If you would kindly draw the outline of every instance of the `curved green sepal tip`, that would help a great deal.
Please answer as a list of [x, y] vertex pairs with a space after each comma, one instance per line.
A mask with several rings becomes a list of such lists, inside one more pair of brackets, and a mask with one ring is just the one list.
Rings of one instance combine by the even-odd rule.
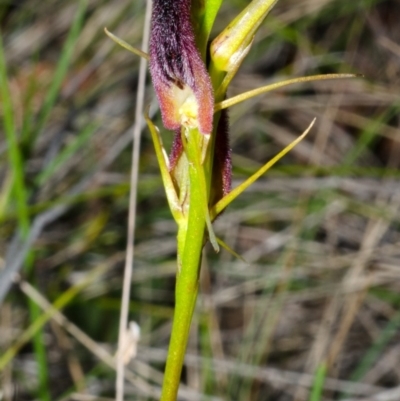
[[267, 171], [277, 162], [298, 144], [309, 132], [316, 121], [315, 117], [308, 128], [296, 139], [287, 146], [285, 148], [269, 161], [255, 173], [240, 185], [233, 190], [227, 195], [223, 198], [214, 206], [212, 208], [210, 212], [212, 220], [219, 214], [235, 199], [245, 190], [260, 177]]
[[148, 109], [145, 113], [145, 118], [150, 131], [162, 177], [163, 183], [172, 215], [177, 223], [179, 225], [183, 217], [180, 204], [179, 199], [174, 186], [168, 167], [167, 161], [168, 159], [165, 151], [163, 147], [162, 141], [157, 127], [152, 122], [148, 115]]

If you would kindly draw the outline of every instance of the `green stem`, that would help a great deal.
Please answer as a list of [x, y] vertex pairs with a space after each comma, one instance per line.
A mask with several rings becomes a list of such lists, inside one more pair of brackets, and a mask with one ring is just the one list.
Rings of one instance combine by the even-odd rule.
[[[22, 239], [25, 241], [29, 233], [30, 224], [28, 206], [28, 191], [25, 182], [24, 172], [25, 168], [24, 161], [20, 149], [19, 140], [14, 120], [14, 113], [9, 85], [9, 81], [7, 71], [1, 33], [0, 35], [0, 97], [3, 107], [3, 123], [6, 139], [8, 146], [9, 160], [9, 164], [13, 174], [12, 192], [15, 198], [16, 207], [18, 219], [18, 228]], [[35, 333], [33, 344], [38, 368], [38, 376], [39, 382], [37, 394], [42, 401], [50, 401], [51, 397], [48, 387], [48, 377], [49, 377], [46, 351], [43, 338], [43, 331], [39, 331]], [[33, 251], [30, 250], [25, 260], [25, 272], [28, 274], [32, 272], [35, 257]], [[28, 300], [31, 322], [35, 321], [40, 312], [39, 308], [30, 300]], [[7, 210], [7, 204], [4, 209]], [[14, 200], [10, 197], [9, 200]]]
[[309, 401], [320, 401], [323, 390], [324, 383], [326, 378], [327, 370], [327, 365], [323, 362], [318, 368], [315, 374], [314, 379], [312, 391], [310, 395]]
[[[177, 396], [186, 348], [190, 331], [190, 326], [198, 294], [198, 281], [206, 224], [203, 201], [204, 195], [201, 183], [200, 169], [196, 168], [194, 163], [190, 163], [189, 173], [190, 189], [190, 202], [187, 223], [179, 225], [178, 238], [178, 267], [175, 297], [175, 310], [171, 337], [166, 366], [162, 392], [161, 401], [175, 401]], [[199, 142], [201, 138], [197, 130], [192, 130], [193, 134], [188, 142], [187, 151], [189, 160], [194, 151], [200, 153]]]

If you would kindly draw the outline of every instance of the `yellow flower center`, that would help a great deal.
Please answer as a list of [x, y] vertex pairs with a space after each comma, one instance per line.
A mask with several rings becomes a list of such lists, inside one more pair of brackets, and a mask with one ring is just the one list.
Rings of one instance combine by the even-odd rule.
[[176, 96], [176, 99], [178, 107], [179, 119], [182, 126], [189, 128], [196, 128], [199, 126], [198, 117], [198, 104], [193, 92], [187, 85], [182, 89], [176, 87], [174, 91]]

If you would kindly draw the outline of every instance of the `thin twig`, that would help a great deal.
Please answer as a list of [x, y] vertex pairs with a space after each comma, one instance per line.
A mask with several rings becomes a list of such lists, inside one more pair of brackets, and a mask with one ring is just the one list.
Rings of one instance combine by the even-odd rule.
[[[31, 285], [27, 282], [23, 281], [20, 284], [21, 291], [42, 308], [45, 312], [50, 313], [50, 317], [61, 326], [65, 328], [71, 335], [90, 351], [95, 356], [109, 367], [114, 369], [116, 364], [113, 357], [105, 348], [98, 344], [78, 327], [70, 321], [44, 297]], [[152, 386], [132, 372], [129, 372], [128, 380], [142, 392], [147, 396], [155, 398], [158, 396], [159, 390]]]
[[[137, 189], [139, 160], [140, 152], [141, 126], [143, 108], [147, 65], [147, 60], [142, 58], [140, 62], [139, 77], [135, 116], [135, 123], [133, 131], [133, 144], [132, 165], [131, 174], [128, 224], [127, 241], [126, 258], [124, 272], [123, 288], [119, 329], [117, 361], [116, 394], [116, 401], [123, 401], [124, 397], [124, 361], [122, 353], [122, 347], [127, 326], [129, 308], [130, 292], [134, 254], [135, 225], [136, 220]], [[146, 10], [142, 44], [142, 50], [146, 51], [148, 46], [150, 25], [151, 5], [151, 0], [147, 0], [146, 5]]]

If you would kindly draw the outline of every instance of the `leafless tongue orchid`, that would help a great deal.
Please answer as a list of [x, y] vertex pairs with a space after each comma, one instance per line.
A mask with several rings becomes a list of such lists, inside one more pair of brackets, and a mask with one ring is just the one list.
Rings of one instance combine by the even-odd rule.
[[[301, 77], [270, 84], [230, 98], [226, 95], [228, 87], [250, 49], [257, 30], [277, 0], [249, 0], [245, 9], [207, 46], [214, 23], [223, 0], [153, 0], [149, 56], [108, 33], [115, 41], [134, 53], [150, 60], [150, 71], [165, 128], [175, 133], [169, 159], [163, 146], [162, 135], [146, 113], [146, 119], [152, 138], [171, 212], [178, 226], [177, 239], [177, 268], [174, 318], [161, 397], [161, 401], [176, 401], [179, 387], [192, 316], [195, 308], [199, 285], [200, 268], [204, 245], [209, 242], [217, 253], [221, 247], [240, 257], [215, 235], [212, 222], [223, 212], [225, 208], [304, 138], [310, 130], [315, 119], [303, 133], [242, 183], [231, 190], [231, 175], [232, 169], [227, 108], [250, 98], [294, 83], [307, 82], [325, 79], [350, 78], [352, 74], [336, 74]], [[208, 70], [205, 64], [206, 57]]]
[[167, 129], [175, 130], [183, 126], [190, 128], [198, 128], [201, 133], [210, 134], [212, 129], [214, 106], [214, 100], [211, 82], [203, 61], [196, 46], [190, 15], [190, 0], [153, 0], [152, 23], [150, 41], [150, 70], [154, 87], [160, 106], [164, 125]]

